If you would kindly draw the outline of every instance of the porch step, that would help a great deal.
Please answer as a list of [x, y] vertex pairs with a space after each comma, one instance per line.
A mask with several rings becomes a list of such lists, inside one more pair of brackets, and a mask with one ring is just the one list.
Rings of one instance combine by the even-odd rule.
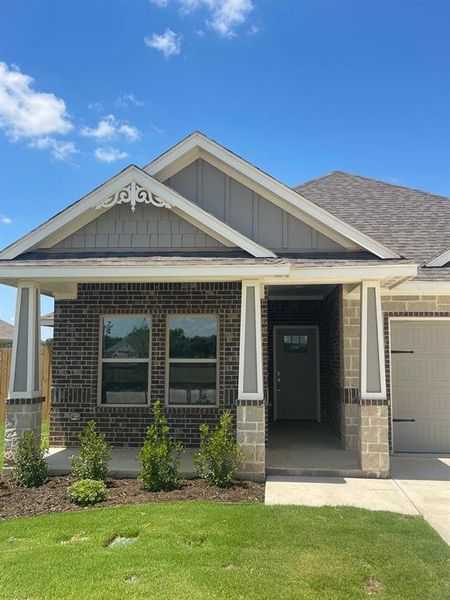
[[385, 475], [375, 472], [369, 472], [354, 468], [346, 469], [335, 469], [313, 468], [266, 468], [266, 477], [333, 477], [356, 478], [367, 478], [371, 479], [390, 478], [389, 474]]

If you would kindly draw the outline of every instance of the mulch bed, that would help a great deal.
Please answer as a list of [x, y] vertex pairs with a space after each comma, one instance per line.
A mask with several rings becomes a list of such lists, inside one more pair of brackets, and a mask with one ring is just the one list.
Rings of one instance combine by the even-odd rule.
[[[201, 479], [184, 480], [181, 489], [168, 492], [146, 492], [136, 479], [110, 479], [107, 483], [108, 488], [106, 501], [96, 504], [95, 507], [111, 507], [129, 504], [152, 503], [192, 500], [226, 502], [232, 503], [243, 502], [264, 502], [264, 484], [246, 481], [238, 481], [232, 488], [224, 489], [207, 486]], [[70, 503], [67, 498], [67, 488], [74, 480], [69, 476], [59, 476], [49, 477], [47, 481], [43, 486], [36, 488], [26, 488], [16, 485], [12, 478], [8, 476], [0, 476], [0, 520], [17, 517], [31, 516], [63, 511], [90, 510]]]

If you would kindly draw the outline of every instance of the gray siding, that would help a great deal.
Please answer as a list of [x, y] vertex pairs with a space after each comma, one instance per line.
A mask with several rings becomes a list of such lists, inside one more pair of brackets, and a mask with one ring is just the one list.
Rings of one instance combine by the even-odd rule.
[[114, 207], [106, 211], [99, 211], [99, 216], [94, 220], [57, 244], [55, 248], [80, 250], [81, 249], [103, 249], [116, 250], [158, 248], [166, 249], [175, 248], [193, 249], [224, 248], [223, 245], [174, 213], [170, 210], [149, 205], [137, 206], [134, 214], [128, 205]]
[[275, 250], [305, 251], [312, 250], [342, 250], [343, 247], [292, 216], [202, 159], [199, 159], [171, 177], [166, 183], [187, 198], [244, 234], [262, 245]]

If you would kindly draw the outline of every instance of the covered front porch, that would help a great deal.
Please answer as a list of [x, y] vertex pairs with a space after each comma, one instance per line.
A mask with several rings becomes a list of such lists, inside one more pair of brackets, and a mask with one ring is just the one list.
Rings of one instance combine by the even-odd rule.
[[[287, 261], [257, 261], [246, 259], [205, 258], [198, 264], [189, 259], [189, 271], [181, 269], [182, 257], [149, 267], [150, 259], [120, 258], [120, 268], [102, 265], [84, 271], [85, 265], [71, 258], [64, 271], [44, 261], [37, 268], [24, 262], [12, 272], [23, 274], [19, 280], [8, 279], [18, 286], [17, 333], [14, 343], [10, 396], [8, 400], [7, 451], [11, 452], [18, 437], [26, 430], [40, 431], [39, 346], [39, 298], [41, 292], [55, 296], [53, 387], [49, 463], [52, 469], [68, 469], [68, 459], [76, 447], [78, 434], [91, 418], [115, 448], [113, 472], [137, 473], [136, 454], [151, 418], [151, 404], [159, 399], [174, 436], [185, 443], [183, 473], [192, 475], [192, 456], [198, 443], [198, 429], [202, 421], [214, 426], [223, 410], [231, 409], [236, 425], [236, 436], [247, 457], [240, 476], [263, 479], [268, 472], [309, 470], [322, 473], [341, 472], [385, 477], [389, 470], [388, 419], [384, 371], [384, 351], [380, 294], [381, 285], [404, 273], [404, 268], [383, 265], [372, 272], [366, 263], [348, 268], [321, 266], [310, 268]], [[199, 361], [208, 364], [196, 384], [182, 381], [189, 361], [199, 357], [176, 358], [169, 353], [172, 321], [181, 317], [213, 319], [214, 344], [207, 342], [208, 355]], [[150, 340], [137, 359], [130, 355], [130, 337], [125, 345], [118, 339], [113, 340], [114, 355], [105, 355], [105, 314], [108, 320], [138, 315]], [[139, 381], [122, 403], [124, 378], [117, 389], [101, 378], [107, 365], [126, 360], [146, 366], [137, 370]], [[291, 375], [286, 376], [275, 359], [285, 345]], [[315, 356], [317, 362], [297, 366], [293, 359]], [[170, 368], [178, 363], [182, 365], [171, 380]], [[34, 279], [24, 279], [25, 272], [34, 273]]]

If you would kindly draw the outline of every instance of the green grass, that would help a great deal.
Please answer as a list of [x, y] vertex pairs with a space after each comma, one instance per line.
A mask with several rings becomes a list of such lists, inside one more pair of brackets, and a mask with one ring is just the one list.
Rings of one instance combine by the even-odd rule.
[[[0, 471], [3, 467], [4, 447], [4, 440], [5, 422], [0, 420]], [[48, 445], [49, 437], [49, 420], [42, 420], [42, 430], [41, 434], [42, 440], [45, 445]]]
[[[128, 506], [5, 521], [0, 524], [0, 599], [58, 600], [186, 599], [305, 600], [347, 600], [375, 597], [381, 599], [428, 600], [449, 598], [449, 549], [427, 524], [418, 518], [346, 508], [273, 507], [256, 504], [231, 504], [184, 502]], [[105, 545], [116, 535], [138, 535], [136, 543], [112, 549]], [[371, 594], [367, 587], [367, 580], [372, 580], [380, 591]]]

